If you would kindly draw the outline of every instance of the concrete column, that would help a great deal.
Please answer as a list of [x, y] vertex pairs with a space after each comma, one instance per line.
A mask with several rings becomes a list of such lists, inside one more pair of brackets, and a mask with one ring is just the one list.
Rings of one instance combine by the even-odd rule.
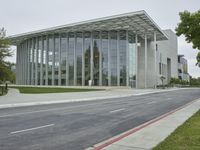
[[111, 86], [111, 72], [110, 59], [110, 40], [111, 42], [110, 38], [111, 39], [110, 35], [110, 31], [108, 31], [108, 86]]
[[46, 54], [45, 67], [45, 85], [48, 85], [48, 64], [49, 60], [48, 56], [49, 50], [49, 38], [47, 34], [46, 39], [46, 45], [47, 43], [46, 48]]
[[60, 87], [61, 83], [61, 34], [59, 34], [59, 60], [58, 73], [58, 84]]
[[24, 42], [24, 47], [23, 45], [24, 49], [23, 47], [24, 51], [24, 85], [26, 85], [26, 78], [27, 80], [26, 76], [27, 72], [26, 68], [27, 64], [27, 57], [26, 44], [26, 39]]
[[35, 66], [34, 60], [35, 50], [34, 49], [35, 45], [34, 47], [35, 43], [34, 38], [32, 38], [32, 42], [30, 43], [32, 43], [31, 47], [32, 51], [31, 49], [32, 53], [32, 57], [31, 55], [32, 59], [32, 60], [31, 64], [32, 62], [31, 69], [31, 85], [34, 85], [34, 70], [35, 70], [34, 66]]
[[120, 55], [119, 46], [120, 38], [120, 34], [118, 30], [117, 32], [117, 86], [120, 86]]
[[23, 62], [23, 44], [22, 42], [21, 46], [20, 50], [21, 48], [21, 54], [20, 52], [21, 55], [21, 59], [20, 57], [21, 63], [21, 83], [23, 86], [23, 72], [24, 74], [23, 65], [24, 65]]
[[23, 61], [22, 58], [23, 60], [22, 55], [22, 44], [20, 44], [20, 85], [24, 84], [22, 83], [23, 75], [23, 67], [22, 64], [23, 66], [22, 61]]
[[27, 85], [30, 85], [30, 40], [27, 41], [27, 45], [28, 59], [27, 57], [28, 61], [27, 66], [28, 64], [27, 71]]
[[26, 54], [25, 59], [26, 60], [25, 63], [26, 67], [25, 68], [25, 79], [26, 77], [25, 83], [27, 86], [28, 82], [28, 40], [26, 40], [25, 49], [26, 53], [24, 54]]
[[155, 65], [154, 63], [155, 67], [154, 65], [155, 69], [155, 88], [157, 88], [157, 74], [158, 76], [157, 69], [157, 52], [156, 47], [157, 43], [157, 39], [156, 35], [157, 37], [156, 32], [154, 32], [154, 53], [155, 63], [154, 61]]
[[23, 85], [23, 72], [24, 74], [23, 65], [23, 44], [22, 42], [20, 49], [20, 57], [21, 55], [20, 60], [21, 65], [19, 66], [21, 66], [21, 70], [20, 75], [21, 73], [20, 77], [21, 75], [21, 85]]
[[126, 68], [127, 76], [126, 79], [127, 77], [126, 83], [127, 81], [126, 85], [129, 86], [129, 40], [128, 29], [126, 32]]
[[136, 33], [135, 38], [135, 62], [136, 76], [136, 88], [138, 88], [138, 37]]
[[90, 79], [92, 82], [93, 84], [93, 71], [94, 67], [93, 56], [93, 33], [91, 30], [91, 45], [90, 58]]
[[38, 41], [38, 37], [36, 37], [36, 48], [35, 46], [36, 54], [36, 58], [35, 71], [35, 85], [38, 85], [38, 45], [39, 47]]
[[19, 64], [19, 65], [18, 69], [19, 71], [18, 74], [19, 83], [21, 86], [21, 75], [22, 71], [21, 68], [22, 70], [21, 61], [21, 45], [20, 43], [18, 47], [19, 47], [18, 51], [19, 49], [19, 62], [18, 60]]
[[18, 64], [18, 76], [19, 86], [21, 83], [21, 44], [19, 44], [18, 47], [18, 57], [19, 55]]
[[22, 73], [22, 79], [21, 80], [23, 86], [24, 84], [24, 65], [25, 67], [24, 60], [24, 43], [23, 41], [21, 48], [21, 59]]
[[100, 30], [100, 49], [99, 54], [100, 52], [99, 59], [99, 86], [102, 86], [102, 33]]
[[53, 35], [53, 51], [52, 64], [52, 85], [55, 85], [55, 70], [54, 72], [55, 64], [55, 35]]
[[69, 83], [69, 69], [68, 58], [69, 44], [69, 35], [67, 32], [67, 38], [66, 49], [67, 47], [66, 52], [66, 84], [68, 87]]
[[41, 38], [42, 46], [41, 50], [40, 53], [41, 51], [40, 65], [40, 85], [43, 85], [43, 56], [44, 46], [43, 35]]
[[27, 71], [28, 63], [28, 59], [27, 46], [27, 39], [25, 42], [25, 85], [27, 85]]
[[18, 62], [19, 64], [19, 48], [17, 44], [16, 49], [16, 83], [18, 86], [18, 68], [19, 70], [18, 66], [19, 68]]
[[145, 61], [144, 59], [145, 63], [145, 79], [144, 77], [145, 82], [144, 80], [145, 86], [143, 87], [147, 88], [147, 36], [145, 33]]
[[77, 40], [76, 33], [74, 33], [74, 86], [78, 85], [77, 84], [77, 63], [76, 50], [76, 42]]
[[84, 54], [85, 44], [84, 31], [82, 34], [82, 86], [86, 85], [85, 84], [85, 55]]

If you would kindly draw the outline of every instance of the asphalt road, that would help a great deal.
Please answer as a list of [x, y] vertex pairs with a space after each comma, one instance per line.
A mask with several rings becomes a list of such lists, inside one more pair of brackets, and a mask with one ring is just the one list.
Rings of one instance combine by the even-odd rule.
[[200, 97], [200, 89], [186, 89], [180, 90], [137, 96], [133, 96], [125, 98], [111, 99], [94, 101], [84, 102], [79, 102], [60, 104], [15, 108], [0, 109], [0, 150], [81, 150], [91, 146], [121, 133], [139, 125], [174, 109], [175, 109]]

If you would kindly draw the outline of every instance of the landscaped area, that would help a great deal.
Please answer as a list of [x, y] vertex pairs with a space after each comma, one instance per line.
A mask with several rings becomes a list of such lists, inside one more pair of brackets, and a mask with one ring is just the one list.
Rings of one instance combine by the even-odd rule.
[[189, 119], [182, 125], [178, 128], [165, 140], [158, 145], [152, 150], [196, 150], [200, 149], [200, 109], [196, 114]]
[[0, 96], [2, 96], [6, 94], [7, 94], [7, 90], [5, 86], [0, 86]]
[[95, 89], [79, 88], [56, 88], [40, 87], [11, 87], [13, 88], [17, 88], [20, 92], [21, 93], [33, 94], [46, 93], [58, 93], [73, 92], [84, 92], [95, 91], [99, 91], [104, 89]]

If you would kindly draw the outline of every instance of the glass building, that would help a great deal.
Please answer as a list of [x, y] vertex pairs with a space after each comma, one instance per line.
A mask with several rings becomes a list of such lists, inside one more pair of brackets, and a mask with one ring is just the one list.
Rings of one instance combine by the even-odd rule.
[[[148, 48], [152, 46], [154, 58], [156, 58], [156, 41], [161, 40], [167, 40], [166, 36], [154, 22], [144, 11], [125, 14], [77, 23], [56, 27], [9, 37], [13, 44], [17, 46], [17, 84], [26, 85], [37, 85], [82, 86], [88, 86], [91, 82], [93, 86], [124, 86], [139, 87], [140, 77], [144, 82], [144, 87], [146, 87], [148, 75], [147, 71], [148, 63]], [[142, 76], [140, 74], [140, 68], [144, 71]], [[156, 59], [154, 59], [152, 63], [156, 65]], [[139, 59], [144, 60], [140, 63]], [[155, 67], [153, 71], [157, 71]]]

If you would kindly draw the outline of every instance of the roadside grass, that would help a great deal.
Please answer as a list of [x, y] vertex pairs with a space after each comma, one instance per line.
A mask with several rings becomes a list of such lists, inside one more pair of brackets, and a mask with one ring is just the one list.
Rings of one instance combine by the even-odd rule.
[[168, 137], [162, 142], [154, 148], [152, 149], [155, 150], [199, 150], [200, 148], [200, 109], [197, 113], [187, 120], [184, 124], [179, 127]]
[[21, 92], [19, 93], [34, 94], [49, 93], [58, 93], [73, 92], [83, 92], [96, 91], [100, 91], [104, 89], [90, 89], [74, 88], [56, 88], [40, 87], [8, 87], [11, 88], [15, 88], [19, 90]]

